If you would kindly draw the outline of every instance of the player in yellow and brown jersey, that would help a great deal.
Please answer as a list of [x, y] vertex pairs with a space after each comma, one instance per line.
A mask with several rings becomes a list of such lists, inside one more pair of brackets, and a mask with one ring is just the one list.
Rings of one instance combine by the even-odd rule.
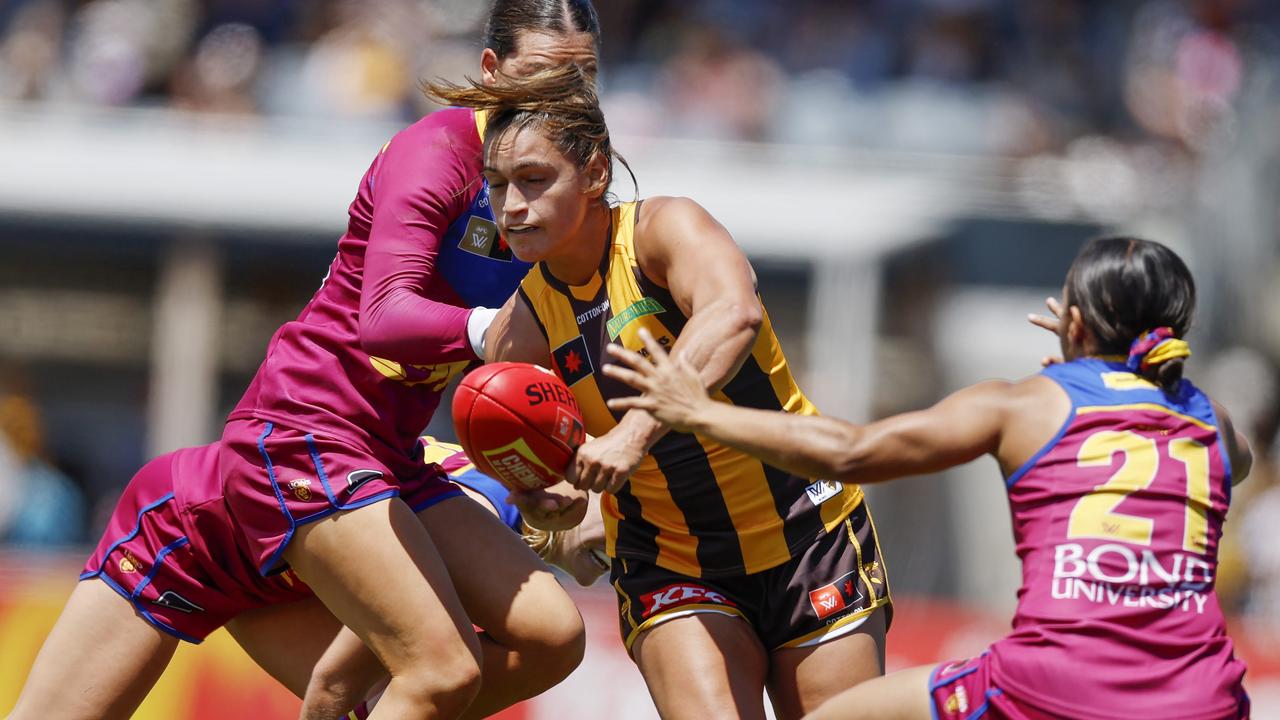
[[605, 402], [633, 392], [600, 372], [610, 342], [640, 350], [639, 329], [644, 328], [700, 369], [705, 384], [725, 403], [802, 414], [817, 412], [797, 387], [758, 297], [751, 267], [727, 231], [692, 200], [666, 197], [609, 206], [604, 194], [612, 175], [612, 149], [593, 90], [578, 71], [566, 68], [491, 88], [436, 88], [442, 100], [491, 112], [484, 164], [497, 222], [517, 258], [537, 264], [492, 324], [486, 341], [489, 360], [519, 360], [553, 366], [574, 391], [592, 439], [580, 448], [566, 484], [521, 503], [527, 521], [554, 529], [572, 519], [583, 490], [602, 491], [612, 583], [618, 593], [622, 634], [664, 717], [765, 717], [760, 693], [767, 686], [779, 718], [798, 717], [843, 688], [881, 673], [890, 594], [871, 522], [859, 486], [791, 474], [703, 437], [669, 431], [644, 410], [614, 415]]

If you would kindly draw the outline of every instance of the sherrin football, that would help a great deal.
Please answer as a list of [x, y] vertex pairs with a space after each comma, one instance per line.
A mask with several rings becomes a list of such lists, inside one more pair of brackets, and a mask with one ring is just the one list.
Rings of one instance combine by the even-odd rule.
[[584, 435], [584, 427], [579, 407], [572, 393], [555, 373], [539, 366], [525, 363], [501, 362], [485, 365], [464, 377], [455, 394], [452, 405], [453, 420], [458, 438], [467, 455], [480, 471], [497, 479], [512, 490], [530, 490], [551, 485], [560, 481]]

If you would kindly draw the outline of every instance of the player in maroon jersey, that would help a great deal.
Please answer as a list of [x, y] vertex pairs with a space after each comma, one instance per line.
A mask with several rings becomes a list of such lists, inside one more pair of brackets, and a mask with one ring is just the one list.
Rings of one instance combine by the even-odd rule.
[[1005, 477], [1023, 580], [1012, 632], [976, 658], [906, 670], [861, 684], [823, 704], [815, 718], [1123, 718], [1138, 709], [1150, 717], [1213, 720], [1248, 717], [1249, 704], [1242, 685], [1245, 668], [1235, 655], [1214, 590], [1218, 547], [1233, 485], [1246, 478], [1252, 461], [1248, 446], [1223, 410], [1181, 375], [1196, 292], [1183, 261], [1161, 244], [1131, 238], [1103, 238], [1086, 245], [1067, 275], [1060, 322], [1043, 323], [1058, 330], [1065, 362], [1050, 364], [1037, 376], [1015, 383], [992, 381], [961, 390], [929, 409], [858, 426], [831, 418], [794, 416], [739, 408], [709, 400], [697, 376], [682, 359], [671, 360], [652, 339], [646, 345], [656, 364], [619, 348], [614, 353], [627, 367], [607, 366], [603, 372], [643, 391], [644, 395], [610, 402], [613, 408], [643, 408], [668, 424], [717, 439], [794, 472], [866, 483], [937, 471], [991, 453], [998, 461]]
[[[164, 669], [179, 639], [196, 642], [224, 624], [259, 663], [299, 695], [305, 692], [304, 717], [333, 717], [347, 711], [380, 676], [392, 675], [374, 717], [486, 715], [556, 684], [579, 663], [584, 642], [581, 618], [554, 577], [492, 514], [463, 497], [438, 466], [424, 463], [418, 440], [448, 381], [483, 356], [483, 329], [526, 271], [497, 235], [479, 165], [484, 117], [462, 108], [436, 112], [397, 135], [383, 148], [362, 180], [328, 277], [301, 314], [274, 334], [265, 361], [216, 444], [174, 452], [150, 462], [131, 482], [85, 571], [79, 584], [34, 665], [11, 717], [128, 717]], [[572, 61], [594, 74], [599, 26], [589, 0], [497, 0], [490, 15], [480, 69], [486, 83]]]

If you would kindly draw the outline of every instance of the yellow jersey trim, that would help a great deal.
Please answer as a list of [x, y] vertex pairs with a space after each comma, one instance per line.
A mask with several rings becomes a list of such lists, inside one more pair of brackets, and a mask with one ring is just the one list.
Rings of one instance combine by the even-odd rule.
[[1088, 406], [1077, 408], [1076, 414], [1083, 414], [1122, 410], [1147, 410], [1160, 412], [1186, 421], [1208, 431], [1217, 432], [1217, 427], [1191, 416], [1173, 410], [1164, 406], [1154, 403], [1135, 403], [1131, 404], [1100, 406]]

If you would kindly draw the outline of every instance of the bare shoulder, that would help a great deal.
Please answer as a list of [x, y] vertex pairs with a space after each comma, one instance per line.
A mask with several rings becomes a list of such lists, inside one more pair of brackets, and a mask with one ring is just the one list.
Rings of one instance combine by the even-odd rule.
[[650, 278], [664, 286], [669, 284], [669, 274], [673, 267], [706, 266], [706, 260], [712, 257], [721, 258], [738, 252], [730, 235], [698, 202], [686, 197], [658, 196], [643, 200], [635, 228], [634, 245], [637, 261]]
[[1072, 405], [1070, 397], [1060, 385], [1047, 377], [1039, 374], [1009, 384], [1004, 409], [1002, 440], [997, 456], [1006, 475], [1020, 467], [1057, 435], [1071, 414]]
[[643, 236], [647, 238], [660, 237], [668, 238], [680, 235], [679, 230], [684, 227], [695, 227], [700, 223], [718, 224], [706, 209], [691, 198], [674, 196], [656, 196], [642, 200], [636, 227], [637, 237]]

